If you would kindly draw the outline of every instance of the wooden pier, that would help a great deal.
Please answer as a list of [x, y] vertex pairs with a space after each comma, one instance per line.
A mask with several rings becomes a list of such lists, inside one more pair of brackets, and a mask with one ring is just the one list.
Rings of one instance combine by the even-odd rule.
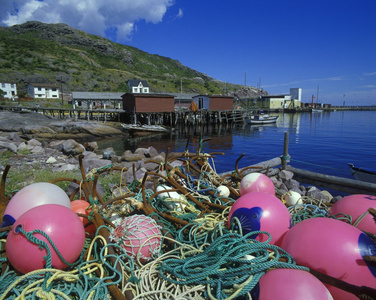
[[216, 111], [202, 110], [194, 112], [188, 110], [184, 110], [172, 112], [148, 113], [133, 113], [125, 111], [121, 109], [76, 109], [56, 108], [34, 107], [10, 106], [0, 106], [0, 110], [12, 111], [15, 112], [34, 112], [60, 119], [88, 120], [101, 121], [111, 121], [127, 123], [137, 123], [151, 125], [164, 125], [173, 127], [178, 124], [183, 123], [186, 125], [202, 125], [220, 123], [240, 123], [244, 121], [244, 112], [235, 110], [233, 111]]

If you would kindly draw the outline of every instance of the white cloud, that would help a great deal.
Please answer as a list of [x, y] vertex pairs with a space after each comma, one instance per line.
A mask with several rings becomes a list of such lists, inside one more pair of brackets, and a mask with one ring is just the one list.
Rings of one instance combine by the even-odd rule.
[[376, 75], [376, 72], [373, 72], [369, 73], [364, 73], [365, 76], [372, 76]]
[[[3, 25], [10, 26], [23, 23], [30, 20], [40, 21], [46, 23], [64, 23], [89, 33], [104, 36], [106, 31], [110, 29], [116, 29], [117, 35], [114, 40], [122, 42], [130, 38], [135, 29], [135, 25], [137, 21], [144, 20], [155, 24], [161, 22], [169, 7], [174, 4], [174, 0], [69, 0], [2, 0], [0, 15], [0, 21]], [[179, 16], [183, 12], [179, 9]]]
[[177, 18], [182, 18], [183, 16], [183, 10], [180, 8], [177, 15]]

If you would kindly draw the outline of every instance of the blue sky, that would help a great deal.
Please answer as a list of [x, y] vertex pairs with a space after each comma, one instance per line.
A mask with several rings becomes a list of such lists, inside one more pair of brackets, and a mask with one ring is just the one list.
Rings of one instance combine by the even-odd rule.
[[310, 102], [312, 95], [316, 96], [318, 85], [320, 102], [340, 105], [367, 105], [376, 104], [376, 0], [299, 0], [264, 0], [260, 1], [244, 0], [227, 1], [205, 0], [80, 0], [24, 0], [20, 1], [2, 0], [2, 9], [0, 13], [0, 26], [9, 26], [31, 20], [37, 20], [48, 23], [61, 22], [90, 33], [101, 35], [119, 43], [130, 45], [150, 53], [169, 57], [178, 61], [187, 66], [221, 81], [257, 87], [261, 82], [261, 87], [273, 95], [288, 94], [291, 87], [300, 87], [303, 91], [303, 102]]

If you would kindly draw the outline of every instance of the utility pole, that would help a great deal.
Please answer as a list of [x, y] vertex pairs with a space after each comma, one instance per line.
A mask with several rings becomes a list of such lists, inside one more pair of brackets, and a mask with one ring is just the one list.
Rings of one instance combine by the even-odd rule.
[[63, 107], [63, 82], [62, 84], [63, 80], [62, 82], [63, 78], [61, 75], [61, 81], [60, 79], [61, 87], [62, 100], [61, 104]]

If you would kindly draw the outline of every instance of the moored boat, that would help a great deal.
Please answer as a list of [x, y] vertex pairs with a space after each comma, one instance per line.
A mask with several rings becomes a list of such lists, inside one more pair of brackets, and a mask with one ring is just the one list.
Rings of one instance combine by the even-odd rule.
[[245, 122], [248, 124], [269, 124], [276, 123], [279, 117], [278, 115], [276, 116], [271, 116], [267, 114], [260, 114], [258, 115], [254, 115], [246, 116], [245, 118]]
[[368, 170], [357, 167], [350, 163], [348, 163], [348, 165], [350, 168], [355, 179], [358, 180], [372, 183], [376, 183], [376, 170]]

